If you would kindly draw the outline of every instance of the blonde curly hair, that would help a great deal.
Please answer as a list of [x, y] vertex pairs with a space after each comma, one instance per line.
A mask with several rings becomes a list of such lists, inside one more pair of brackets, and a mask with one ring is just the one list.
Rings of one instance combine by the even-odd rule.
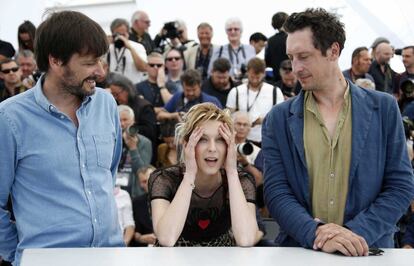
[[[183, 122], [177, 124], [175, 132], [175, 142], [177, 146], [177, 150], [180, 150], [180, 146], [189, 140], [190, 136], [197, 126], [211, 120], [223, 122], [223, 123], [228, 125], [232, 133], [234, 132], [233, 123], [230, 111], [227, 109], [222, 110], [212, 103], [207, 102], [195, 105], [185, 114], [183, 118]], [[184, 153], [181, 151], [180, 162], [184, 163]]]

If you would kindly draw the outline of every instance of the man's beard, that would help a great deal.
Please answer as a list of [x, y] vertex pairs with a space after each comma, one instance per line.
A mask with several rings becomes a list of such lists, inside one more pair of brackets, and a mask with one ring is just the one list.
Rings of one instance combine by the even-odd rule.
[[81, 99], [85, 98], [87, 96], [93, 95], [95, 92], [95, 88], [88, 90], [84, 89], [83, 86], [87, 80], [93, 80], [95, 81], [95, 83], [98, 78], [96, 75], [90, 76], [80, 81], [77, 80], [73, 71], [66, 67], [63, 76], [62, 83], [62, 87], [66, 92], [70, 94], [78, 97]]

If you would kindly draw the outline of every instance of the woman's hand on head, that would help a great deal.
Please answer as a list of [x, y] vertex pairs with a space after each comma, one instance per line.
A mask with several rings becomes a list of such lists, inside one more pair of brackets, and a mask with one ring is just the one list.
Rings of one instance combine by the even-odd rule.
[[196, 146], [204, 132], [204, 129], [200, 127], [196, 127], [190, 136], [188, 142], [185, 143], [184, 148], [184, 154], [186, 170], [186, 174], [189, 174], [190, 176], [194, 176], [194, 180], [198, 169], [196, 160], [195, 155], [195, 150]]
[[225, 167], [226, 172], [229, 173], [229, 171], [237, 171], [237, 154], [235, 140], [235, 134], [234, 132], [232, 133], [229, 126], [228, 125], [224, 123], [220, 125], [219, 130], [220, 135], [222, 136], [225, 141], [227, 145], [227, 154], [224, 165]]

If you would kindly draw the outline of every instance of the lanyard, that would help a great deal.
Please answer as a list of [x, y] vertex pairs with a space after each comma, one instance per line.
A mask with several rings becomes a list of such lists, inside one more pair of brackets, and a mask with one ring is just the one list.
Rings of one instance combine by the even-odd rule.
[[243, 58], [244, 59], [246, 59], [246, 56], [245, 51], [243, 45], [242, 45], [235, 51], [231, 46], [231, 44], [228, 44], [228, 51], [231, 64], [233, 64], [233, 53], [236, 57], [236, 62], [237, 66], [239, 63], [239, 59], [238, 54], [241, 50]]
[[247, 103], [246, 108], [248, 113], [249, 112], [255, 103], [260, 93], [262, 88], [262, 84], [261, 84], [257, 93], [251, 105], [249, 105], [249, 86], [247, 83]]
[[[116, 72], [120, 72], [124, 73], [125, 69], [125, 57], [124, 55], [126, 47], [121, 48], [119, 56], [118, 54], [116, 46], [115, 48], [114, 46], [114, 51], [116, 62], [116, 66], [114, 71]], [[122, 59], [122, 66], [121, 70], [120, 70], [119, 66]]]

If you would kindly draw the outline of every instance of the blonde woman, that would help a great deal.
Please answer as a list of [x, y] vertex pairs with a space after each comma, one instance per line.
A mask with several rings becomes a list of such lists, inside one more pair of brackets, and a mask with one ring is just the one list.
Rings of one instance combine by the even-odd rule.
[[183, 149], [180, 164], [159, 170], [152, 174], [149, 181], [149, 196], [151, 203], [153, 226], [159, 246], [252, 246], [260, 239], [255, 213], [255, 180], [249, 174], [238, 171], [233, 127], [231, 118], [228, 112], [221, 110], [211, 103], [204, 103], [193, 106], [186, 115], [183, 123], [178, 124], [176, 131], [176, 145], [182, 145]]

